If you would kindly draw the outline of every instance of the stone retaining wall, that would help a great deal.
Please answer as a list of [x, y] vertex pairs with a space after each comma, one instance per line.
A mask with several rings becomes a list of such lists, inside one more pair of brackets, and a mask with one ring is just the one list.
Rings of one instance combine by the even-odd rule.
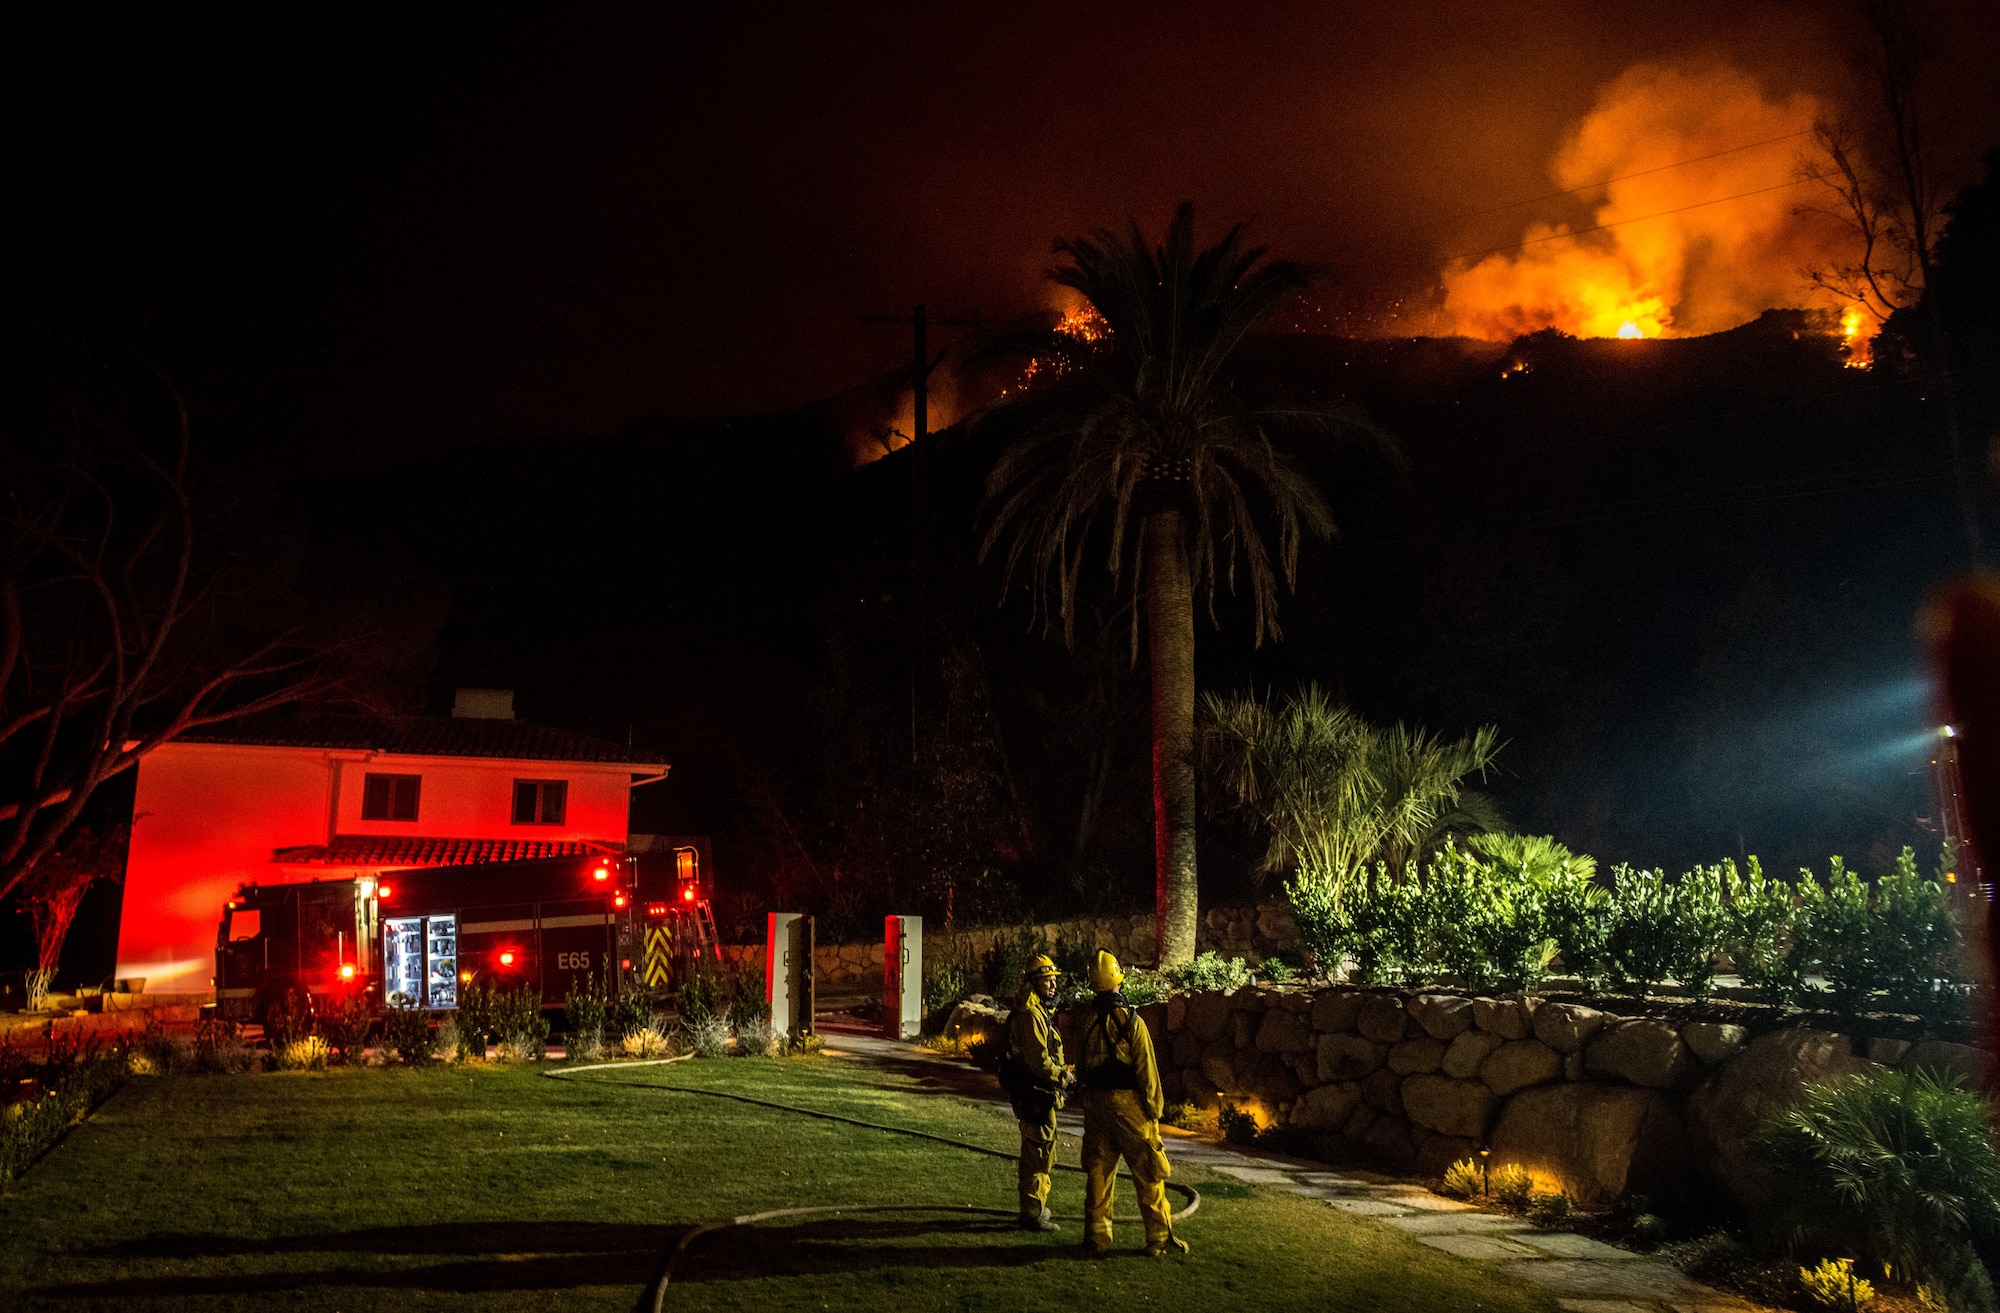
[[1602, 1206], [1631, 1193], [1645, 1194], [1657, 1208], [1686, 1207], [1701, 1198], [1751, 1211], [1772, 1200], [1772, 1183], [1749, 1157], [1747, 1140], [1767, 1114], [1795, 1098], [1802, 1085], [1888, 1065], [1959, 1072], [1974, 1086], [1993, 1087], [1993, 1052], [1938, 1040], [1859, 1039], [1793, 1024], [1754, 1034], [1740, 1024], [1615, 1015], [1575, 1003], [1347, 989], [1313, 991], [1283, 986], [1174, 997], [1165, 1008], [1165, 1041], [1157, 1045], [1167, 1096], [1211, 1107], [1224, 1102], [1248, 1107], [1264, 1120], [1314, 1135], [1322, 1154], [1436, 1176], [1453, 1162], [1490, 1148], [1492, 1167], [1514, 1162], [1530, 1170], [1542, 1190], [1561, 1188], [1582, 1204]]
[[[1298, 947], [1297, 929], [1288, 906], [1280, 902], [1250, 907], [1213, 907], [1204, 911], [1198, 934], [1198, 948], [1259, 963], [1268, 956]], [[1144, 913], [1076, 918], [1032, 927], [1050, 944], [1066, 936], [1112, 952], [1125, 964], [1150, 964], [1155, 957], [1154, 915]], [[879, 939], [870, 943], [815, 946], [815, 980], [820, 988], [847, 989], [881, 987], [884, 945]], [[926, 926], [925, 960], [935, 962], [948, 953], [962, 954], [976, 968], [996, 944], [1012, 939], [1021, 929], [1017, 926], [963, 928], [946, 937], [938, 927]], [[764, 972], [764, 945], [723, 946], [724, 960], [739, 969]]]

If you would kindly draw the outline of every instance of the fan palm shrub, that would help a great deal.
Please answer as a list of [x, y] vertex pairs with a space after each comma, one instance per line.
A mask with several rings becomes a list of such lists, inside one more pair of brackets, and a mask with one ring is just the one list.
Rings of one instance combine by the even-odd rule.
[[1788, 1192], [1780, 1222], [1792, 1242], [1862, 1252], [1902, 1279], [1931, 1287], [1957, 1312], [1994, 1309], [1993, 1288], [1973, 1245], [2000, 1236], [2000, 1170], [1987, 1101], [1947, 1078], [1885, 1070], [1839, 1082], [1809, 1086], [1804, 1097], [1765, 1126], [1754, 1142], [1757, 1153], [1778, 1170]]
[[1496, 830], [1500, 817], [1489, 799], [1466, 785], [1470, 777], [1490, 771], [1500, 747], [1497, 728], [1488, 725], [1456, 740], [1399, 724], [1384, 729], [1370, 724], [1313, 682], [1274, 700], [1249, 693], [1202, 698], [1201, 756], [1221, 807], [1247, 816], [1267, 835], [1266, 871], [1301, 870], [1342, 885], [1381, 861], [1395, 868], [1430, 855], [1452, 836]]
[[[1320, 403], [1260, 406], [1240, 396], [1230, 369], [1238, 349], [1263, 320], [1310, 285], [1309, 270], [1248, 243], [1239, 224], [1213, 246], [1196, 251], [1192, 207], [1182, 204], [1156, 248], [1137, 226], [1058, 241], [1050, 280], [1079, 294], [1097, 317], [1088, 333], [1036, 327], [993, 338], [984, 354], [1033, 360], [1032, 377], [983, 415], [978, 426], [1007, 440], [986, 482], [984, 558], [1002, 545], [1007, 587], [1025, 577], [1044, 623], [1056, 623], [1069, 643], [1086, 560], [1102, 561], [1115, 591], [1142, 596], [1150, 670], [1158, 961], [1163, 967], [1191, 959], [1196, 938], [1194, 612], [1198, 600], [1213, 616], [1216, 584], [1247, 585], [1254, 641], [1277, 638], [1278, 584], [1293, 585], [1302, 539], [1330, 535], [1333, 519], [1320, 492], [1281, 447], [1301, 437], [1361, 438], [1393, 451], [1388, 439], [1349, 405]], [[1137, 653], [1139, 610], [1133, 609], [1133, 647]]]
[[[1252, 693], [1203, 697], [1200, 754], [1219, 809], [1245, 816], [1266, 835], [1265, 869], [1293, 871], [1286, 887], [1308, 946], [1327, 970], [1336, 970], [1344, 955], [1354, 956], [1365, 979], [1408, 970], [1433, 959], [1421, 941], [1426, 932], [1414, 917], [1430, 915], [1433, 927], [1450, 937], [1456, 933], [1416, 889], [1418, 863], [1456, 836], [1498, 827], [1498, 810], [1466, 781], [1489, 770], [1500, 747], [1496, 728], [1487, 725], [1455, 741], [1400, 724], [1384, 729], [1371, 725], [1313, 683], [1273, 700]], [[1434, 875], [1439, 900], [1458, 890], [1471, 900], [1491, 895], [1465, 886], [1469, 874], [1455, 866]], [[1463, 966], [1466, 946], [1455, 941], [1446, 951]]]

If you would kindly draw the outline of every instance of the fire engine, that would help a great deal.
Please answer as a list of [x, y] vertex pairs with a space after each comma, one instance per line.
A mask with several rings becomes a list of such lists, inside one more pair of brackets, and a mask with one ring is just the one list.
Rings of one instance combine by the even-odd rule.
[[574, 984], [596, 975], [613, 994], [667, 989], [697, 955], [720, 958], [707, 880], [696, 847], [659, 853], [619, 854], [385, 871], [376, 876], [285, 884], [244, 883], [223, 908], [216, 949], [216, 1011], [226, 1019], [262, 1022], [286, 995], [302, 996], [308, 1004], [359, 996], [375, 1008], [413, 1006], [434, 1011], [457, 1008], [462, 988], [478, 980], [505, 989], [533, 986], [547, 1009], [560, 1007]]

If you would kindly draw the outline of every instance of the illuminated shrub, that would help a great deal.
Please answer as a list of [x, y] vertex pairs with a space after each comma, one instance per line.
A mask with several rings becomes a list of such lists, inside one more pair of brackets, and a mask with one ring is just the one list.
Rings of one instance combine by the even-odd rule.
[[1812, 1268], [1799, 1267], [1799, 1282], [1811, 1299], [1822, 1307], [1846, 1310], [1864, 1307], [1874, 1301], [1876, 1293], [1872, 1283], [1854, 1273], [1854, 1261], [1850, 1258], [1833, 1259], [1828, 1257]]
[[1441, 1187], [1443, 1193], [1453, 1198], [1469, 1199], [1480, 1193], [1482, 1182], [1480, 1168], [1474, 1160], [1467, 1158], [1453, 1163], [1445, 1173]]
[[653, 1059], [670, 1055], [671, 1045], [667, 1035], [651, 1025], [628, 1031], [620, 1040], [620, 1050], [626, 1058]]
[[683, 1027], [691, 1050], [697, 1058], [719, 1058], [727, 1055], [729, 1035], [727, 1023], [722, 1017], [711, 1013], [683, 1016]]
[[1523, 1207], [1527, 1205], [1533, 1190], [1532, 1176], [1523, 1168], [1515, 1164], [1508, 1164], [1492, 1170], [1490, 1187], [1491, 1197], [1497, 1202], [1510, 1207]]
[[322, 1037], [309, 1034], [293, 1040], [282, 1048], [277, 1055], [279, 1069], [289, 1071], [324, 1070], [328, 1064], [330, 1048]]

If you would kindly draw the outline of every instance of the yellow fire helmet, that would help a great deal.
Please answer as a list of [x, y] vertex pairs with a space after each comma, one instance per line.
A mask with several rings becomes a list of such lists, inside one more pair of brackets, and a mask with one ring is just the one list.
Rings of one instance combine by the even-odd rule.
[[1124, 974], [1115, 956], [1107, 951], [1099, 950], [1092, 969], [1091, 982], [1093, 990], [1100, 993], [1116, 992], [1122, 985]]
[[1044, 954], [1034, 957], [1024, 971], [1024, 978], [1031, 981], [1047, 977], [1058, 977], [1062, 973], [1050, 956]]

